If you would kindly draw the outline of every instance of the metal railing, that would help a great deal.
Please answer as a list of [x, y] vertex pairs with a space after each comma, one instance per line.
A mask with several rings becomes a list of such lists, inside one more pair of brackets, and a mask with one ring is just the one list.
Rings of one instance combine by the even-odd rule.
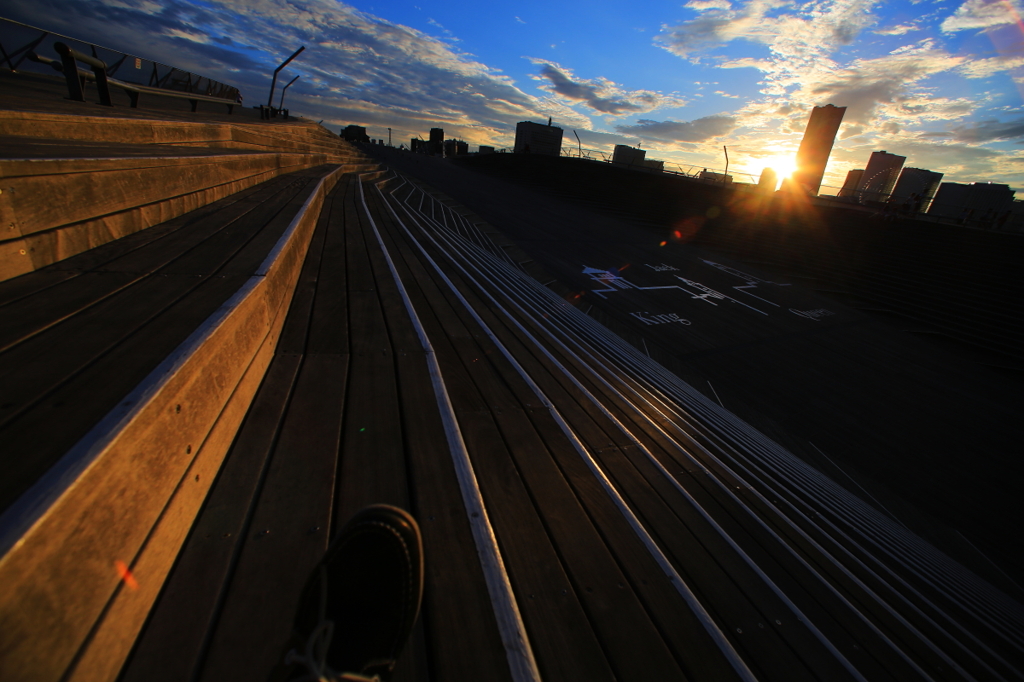
[[56, 44], [61, 43], [78, 53], [104, 64], [105, 77], [140, 86], [222, 99], [236, 102], [240, 99], [238, 88], [188, 71], [75, 38], [0, 17], [0, 67], [15, 71], [42, 73], [63, 72], [63, 63], [45, 56], [57, 53]]
[[[629, 163], [615, 164], [627, 168], [643, 171], [668, 174], [700, 180], [713, 184], [746, 184], [747, 180], [756, 185], [757, 179], [752, 175], [748, 173], [733, 171], [729, 173], [722, 169], [718, 169], [702, 166], [689, 165], [685, 168], [681, 165], [673, 162], [663, 161], [664, 166], [659, 168], [640, 163]], [[559, 155], [568, 158], [580, 158], [607, 163], [615, 163], [609, 154], [600, 150], [568, 146], [563, 146]], [[673, 170], [670, 166], [674, 166], [678, 170]]]

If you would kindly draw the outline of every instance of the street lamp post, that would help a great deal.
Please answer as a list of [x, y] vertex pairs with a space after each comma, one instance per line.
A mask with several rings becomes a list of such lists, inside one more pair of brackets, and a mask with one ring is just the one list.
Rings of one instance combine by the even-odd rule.
[[283, 110], [283, 102], [286, 91], [290, 85], [300, 78], [300, 76], [296, 76], [287, 84], [283, 87], [279, 105], [279, 110]]
[[268, 99], [267, 107], [272, 109], [272, 100], [274, 92], [276, 86], [276, 82], [279, 72], [306, 48], [302, 46], [280, 65], [274, 72], [270, 92]]

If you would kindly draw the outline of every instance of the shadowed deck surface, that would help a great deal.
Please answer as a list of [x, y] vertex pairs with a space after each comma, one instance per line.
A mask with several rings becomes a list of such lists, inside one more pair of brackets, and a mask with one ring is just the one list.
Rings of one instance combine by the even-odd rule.
[[[54, 621], [37, 640], [0, 635], [0, 667], [36, 646], [36, 666], [9, 669], [12, 679], [84, 675], [123, 680], [278, 679], [296, 600], [310, 570], [345, 519], [367, 503], [387, 502], [411, 509], [423, 528], [427, 576], [423, 612], [395, 679], [938, 680], [1023, 678], [1024, 619], [1011, 582], [975, 555], [968, 557], [1000, 591], [919, 539], [902, 524], [937, 527], [904, 515], [959, 473], [966, 498], [988, 485], [993, 506], [1013, 510], [1006, 484], [988, 469], [964, 472], [945, 454], [923, 475], [914, 457], [894, 458], [890, 452], [953, 443], [915, 427], [900, 441], [907, 420], [934, 425], [939, 390], [963, 391], [952, 410], [984, 434], [986, 451], [1004, 450], [1013, 409], [984, 397], [1001, 379], [980, 378], [929, 346], [908, 344], [863, 314], [718, 254], [681, 245], [659, 247], [653, 231], [455, 169], [439, 160], [393, 156], [388, 165], [409, 176], [362, 167], [341, 174], [306, 238], [281, 329], [268, 334], [250, 403], [233, 407], [241, 424], [222, 463], [185, 469], [175, 491], [211, 486], [189, 516], [170, 500], [119, 576], [101, 547], [83, 563], [108, 576], [112, 595], [93, 625], [42, 599], [22, 614], [0, 610], [9, 623]], [[279, 177], [154, 227], [0, 284], [0, 368], [13, 382], [4, 383], [4, 504], [9, 508], [157, 365], [226, 304], [274, 247], [314, 181], [331, 171], [319, 167]], [[850, 413], [849, 395], [873, 392], [903, 406], [902, 421], [863, 428], [870, 413]], [[164, 573], [148, 568], [165, 524], [178, 523], [184, 544], [168, 542]], [[144, 470], [165, 444], [143, 442], [121, 466]], [[892, 476], [908, 478], [910, 504], [883, 490]], [[983, 514], [953, 501], [967, 535]], [[105, 666], [102, 656], [117, 647], [127, 656]], [[110, 632], [123, 613], [138, 627]], [[134, 533], [131, 509], [117, 519]], [[154, 601], [134, 607], [133, 591]], [[936, 379], [935, 362], [952, 364]]]
[[[514, 664], [515, 652], [502, 651], [501, 604], [485, 591], [472, 531], [474, 519], [457, 500], [466, 495], [450, 463], [459, 457], [441, 429], [445, 408], [431, 387], [424, 350], [400, 291], [404, 288], [435, 354], [541, 678], [583, 679], [829, 679], [961, 679], [964, 675], [1015, 674], [1016, 648], [982, 625], [972, 597], [962, 605], [930, 587], [944, 563], [900, 528], [767, 442], [762, 443], [697, 393], [676, 394], [654, 365], [541, 289], [504, 254], [501, 235], [478, 227], [400, 178], [384, 183], [385, 193], [352, 180], [336, 191], [318, 229], [276, 359], [222, 474], [127, 668], [130, 678], [218, 678], [234, 670], [260, 677], [280, 656], [297, 592], [330, 534], [352, 511], [373, 500], [407, 504], [423, 522], [429, 576], [421, 628], [398, 668], [399, 679], [448, 679], [465, 675], [495, 677]], [[993, 659], [963, 649], [958, 627], [974, 629], [1002, 652]], [[867, 548], [895, 547], [926, 560], [902, 565]], [[1004, 598], [976, 596], [994, 606]], [[180, 622], [200, 625], [182, 633]]]
[[[1020, 366], [1024, 293], [1014, 273], [1024, 251], [1021, 235], [989, 234], [949, 227], [909, 225], [885, 228], [830, 213], [817, 222], [755, 220], [737, 210], [717, 222], [703, 217], [712, 205], [729, 212], [731, 199], [718, 188], [567, 159], [479, 157], [456, 163], [392, 152], [384, 158], [398, 169], [418, 175], [486, 220], [526, 252], [521, 259], [568, 299], [703, 392], [871, 504], [875, 498], [903, 522], [1003, 588], [1021, 596], [1024, 560], [1019, 543], [1007, 542], [1022, 511], [1015, 483], [1022, 474], [1018, 447], [1022, 401], [1016, 367]], [[610, 286], [584, 268], [620, 274], [629, 290], [597, 294]], [[675, 313], [693, 324], [654, 324], [645, 314]], [[962, 341], [942, 324], [975, 331]], [[812, 320], [791, 311], [828, 311]]]

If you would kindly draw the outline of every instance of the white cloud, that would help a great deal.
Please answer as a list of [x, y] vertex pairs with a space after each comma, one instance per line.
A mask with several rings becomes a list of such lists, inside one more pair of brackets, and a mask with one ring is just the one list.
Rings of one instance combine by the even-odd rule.
[[878, 29], [872, 32], [879, 35], [894, 36], [904, 35], [910, 32], [921, 30], [920, 27], [912, 23], [907, 23], [883, 29]]
[[992, 58], [969, 61], [962, 64], [958, 69], [959, 72], [968, 78], [985, 78], [993, 75], [998, 72], [1014, 70], [1024, 67], [1024, 56], [1002, 56]]
[[686, 57], [712, 46], [740, 39], [767, 44], [775, 53], [792, 58], [809, 58], [826, 54], [839, 45], [848, 44], [864, 29], [876, 21], [869, 11], [877, 0], [828, 0], [819, 3], [811, 2], [799, 6], [793, 12], [793, 3], [787, 0], [752, 0], [738, 9], [717, 5], [709, 6], [696, 18], [674, 26], [664, 25], [657, 40], [662, 47], [680, 56]]
[[1024, 117], [1006, 122], [993, 119], [982, 120], [954, 126], [951, 132], [953, 139], [960, 142], [973, 143], [1000, 140], [1024, 140]]
[[[280, 3], [273, 0], [206, 0], [194, 4], [186, 0], [166, 0], [154, 15], [151, 5], [114, 7], [100, 2], [79, 3], [72, 12], [63, 0], [18, 0], [23, 20], [88, 39], [93, 35], [128, 51], [241, 87], [247, 103], [264, 101], [269, 83], [268, 74], [301, 44], [307, 49], [282, 72], [282, 78], [303, 77], [287, 91], [292, 111], [334, 125], [351, 123], [392, 127], [398, 140], [439, 124], [456, 134], [492, 135], [495, 144], [509, 144], [517, 121], [554, 119], [563, 125], [589, 126], [589, 119], [553, 97], [536, 97], [521, 90], [512, 79], [440, 39], [410, 27], [392, 23], [333, 0], [305, 0], [301, 3]], [[202, 26], [202, 36], [193, 35], [197, 26]]]
[[953, 56], [926, 40], [916, 45], [904, 47], [880, 58], [854, 60], [849, 66], [819, 77], [816, 81], [803, 87], [800, 93], [817, 99], [848, 107], [844, 121], [859, 124], [870, 124], [879, 117], [898, 118], [905, 124], [927, 120], [938, 120], [970, 114], [977, 106], [977, 102], [969, 99], [951, 99], [937, 97], [913, 90], [915, 85], [929, 76], [953, 69], [963, 63], [963, 58]]
[[953, 32], [974, 29], [982, 29], [1009, 24], [1019, 23], [1024, 12], [1018, 0], [968, 0], [942, 22], [941, 27], [942, 32]]
[[[967, 57], [954, 56], [929, 39], [908, 44], [879, 57], [855, 59], [845, 64], [836, 61], [832, 55], [875, 22], [872, 0], [826, 0], [819, 2], [783, 3], [772, 0], [758, 0], [729, 9], [705, 9], [698, 18], [663, 30], [658, 40], [663, 48], [693, 60], [711, 45], [739, 39], [766, 44], [769, 57], [721, 59], [720, 68], [755, 68], [762, 72], [761, 99], [749, 103], [736, 113], [737, 127], [756, 133], [801, 134], [811, 107], [829, 103], [847, 107], [844, 124], [879, 131], [965, 117], [980, 109], [988, 97], [941, 97], [927, 87], [929, 77], [967, 65]], [[1013, 68], [1014, 61], [1001, 58], [996, 61], [981, 63], [967, 73], [978, 74], [999, 68]], [[879, 31], [893, 36], [916, 30], [916, 22]]]
[[649, 112], [660, 108], [684, 106], [686, 102], [679, 97], [646, 90], [625, 91], [613, 82], [605, 78], [585, 79], [576, 77], [571, 70], [552, 61], [541, 59], [530, 60], [541, 67], [540, 73], [533, 79], [544, 82], [543, 89], [571, 102], [583, 104], [597, 112], [617, 116]]
[[731, 3], [727, 0], [691, 0], [683, 6], [686, 8], [702, 11], [710, 9], [722, 9], [726, 10], [731, 9]]
[[686, 122], [668, 121], [639, 120], [635, 125], [624, 125], [616, 126], [616, 130], [625, 135], [634, 135], [644, 140], [653, 139], [669, 142], [699, 142], [704, 141], [727, 134], [737, 126], [737, 119], [732, 116], [718, 114]]

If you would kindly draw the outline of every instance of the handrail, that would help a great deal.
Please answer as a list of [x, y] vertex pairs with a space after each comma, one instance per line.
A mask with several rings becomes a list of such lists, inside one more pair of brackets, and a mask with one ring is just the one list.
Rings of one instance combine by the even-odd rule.
[[[182, 69], [73, 37], [59, 34], [20, 22], [0, 17], [0, 65], [16, 72], [24, 65], [25, 60], [34, 61], [30, 55], [34, 50], [37, 54], [47, 52], [59, 41], [71, 47], [81, 54], [91, 53], [90, 58], [105, 61], [107, 77], [135, 85], [155, 87], [172, 92], [189, 93], [220, 98], [237, 102], [239, 95], [238, 88]], [[46, 71], [40, 68], [25, 65], [25, 70], [38, 73]]]
[[112, 106], [110, 95], [105, 62], [97, 58], [81, 53], [62, 42], [58, 42], [53, 46], [60, 56], [64, 74], [68, 85], [70, 99], [81, 102], [85, 101], [84, 92], [78, 72], [77, 62], [81, 62], [91, 67], [95, 80], [101, 103], [105, 106]]

